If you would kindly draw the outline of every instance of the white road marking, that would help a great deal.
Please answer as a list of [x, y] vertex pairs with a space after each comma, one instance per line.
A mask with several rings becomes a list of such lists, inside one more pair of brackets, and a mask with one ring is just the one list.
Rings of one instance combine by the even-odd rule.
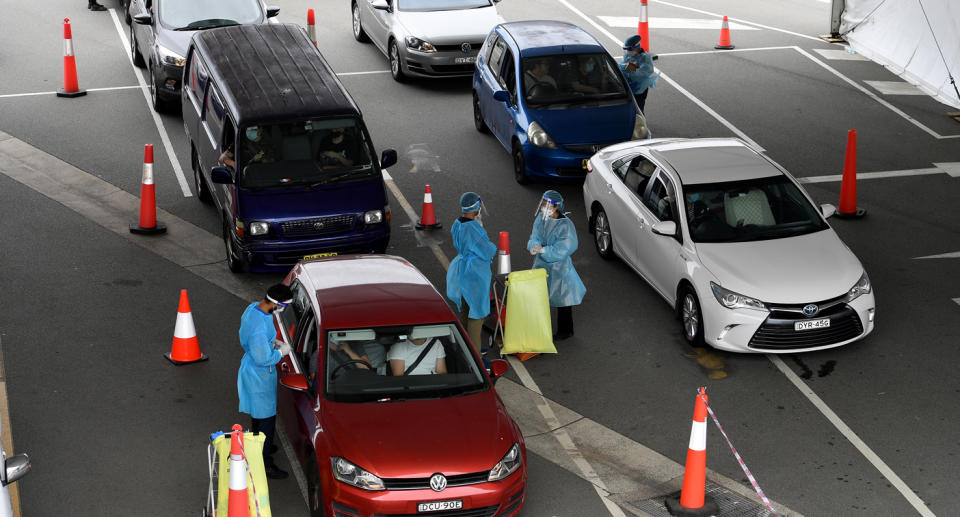
[[960, 258], [960, 251], [955, 252], [941, 254], [917, 257], [914, 257], [914, 259], [930, 259], [953, 258]]
[[735, 49], [723, 50], [712, 49], [700, 51], [677, 52], [669, 53], [657, 53], [659, 57], [670, 56], [676, 56], [697, 55], [721, 53], [742, 52], [773, 50], [780, 50], [793, 49], [793, 46], [775, 46], [773, 47], [736, 48]]
[[934, 163], [935, 166], [941, 169], [945, 172], [952, 177], [960, 177], [960, 162], [941, 162], [937, 163]]
[[821, 55], [824, 59], [833, 60], [865, 61], [870, 61], [870, 60], [858, 53], [851, 53], [845, 50], [831, 49], [823, 49], [815, 48], [814, 51]]
[[[0, 95], [0, 98], [13, 98], [31, 96], [55, 95], [58, 92], [52, 91], [47, 92], [33, 92], [29, 93], [7, 94]], [[117, 87], [90, 88], [86, 89], [87, 92], [104, 91], [131, 89], [140, 88], [140, 86], [121, 86]]]
[[[649, 29], [692, 29], [699, 30], [706, 29], [719, 31], [722, 23], [722, 19], [665, 18], [661, 17], [648, 17]], [[596, 16], [610, 27], [619, 28], [630, 28], [637, 29], [639, 18], [626, 16], [601, 16]], [[759, 28], [748, 25], [737, 23], [728, 23], [730, 30], [760, 30]]]
[[927, 95], [926, 93], [916, 86], [904, 81], [882, 81], [864, 80], [864, 82], [872, 87], [882, 94], [887, 95]]
[[953, 301], [959, 305], [960, 305], [960, 298], [954, 298]]
[[[799, 33], [771, 26], [761, 24], [740, 19], [727, 17], [730, 23], [737, 22], [761, 28], [775, 31], [815, 41], [823, 43], [820, 38]], [[651, 3], [666, 5], [668, 6], [717, 17], [721, 18], [725, 15], [689, 7], [661, 0], [651, 0]]]
[[192, 197], [192, 193], [184, 175], [183, 171], [173, 149], [170, 139], [158, 113], [153, 109], [148, 88], [139, 70], [133, 64], [132, 57], [127, 49], [131, 48], [130, 47], [129, 41], [114, 8], [110, 8], [109, 11], [120, 38], [123, 45], [124, 52], [137, 80], [145, 99], [150, 114], [159, 133], [161, 141], [175, 174], [184, 197]]
[[380, 74], [391, 73], [390, 70], [379, 70], [375, 71], [369, 71], [351, 72], [337, 73], [336, 75], [341, 77], [346, 76], [363, 75], [376, 74]]
[[[902, 170], [870, 172], [862, 173], [858, 172], [856, 176], [856, 180], [863, 180], [887, 178], [924, 175], [941, 174], [947, 173], [947, 171], [937, 166], [932, 168]], [[797, 178], [798, 182], [803, 183], [818, 183], [842, 181], [842, 174], [840, 175], [830, 175], [805, 177]]]
[[811, 390], [777, 355], [767, 354], [768, 358], [807, 398], [861, 453], [903, 496], [915, 509], [922, 516], [936, 517], [934, 513], [927, 508], [925, 503], [911, 490], [909, 486], [894, 473], [878, 455], [874, 453], [838, 415], [830, 409], [818, 395]]

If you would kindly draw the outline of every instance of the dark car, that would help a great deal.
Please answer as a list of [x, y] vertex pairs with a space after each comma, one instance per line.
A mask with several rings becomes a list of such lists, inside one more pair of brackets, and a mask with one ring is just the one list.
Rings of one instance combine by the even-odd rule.
[[127, 16], [133, 20], [130, 31], [131, 58], [136, 66], [148, 68], [149, 74], [149, 86], [154, 110], [162, 111], [179, 101], [186, 52], [193, 34], [200, 30], [239, 24], [262, 24], [279, 14], [279, 7], [268, 7], [258, 0], [124, 0], [128, 3]]

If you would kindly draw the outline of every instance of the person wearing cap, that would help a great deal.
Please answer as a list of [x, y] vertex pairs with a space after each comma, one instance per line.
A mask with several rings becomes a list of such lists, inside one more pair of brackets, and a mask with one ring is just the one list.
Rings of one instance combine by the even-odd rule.
[[255, 433], [260, 432], [266, 436], [263, 445], [263, 460], [267, 477], [274, 479], [284, 479], [289, 475], [274, 464], [272, 456], [276, 414], [277, 410], [277, 379], [276, 364], [291, 351], [290, 345], [279, 341], [273, 341], [276, 333], [273, 321], [273, 314], [281, 311], [292, 302], [292, 292], [287, 285], [277, 284], [270, 287], [262, 300], [250, 304], [242, 314], [239, 338], [244, 351], [239, 370], [237, 383], [239, 399], [239, 412], [251, 415], [251, 431]]
[[446, 278], [446, 295], [457, 306], [461, 323], [466, 327], [469, 339], [479, 353], [482, 349], [481, 341], [483, 321], [490, 312], [491, 264], [497, 250], [496, 245], [491, 241], [482, 225], [480, 210], [484, 206], [480, 196], [473, 192], [466, 192], [460, 198], [461, 216], [451, 225], [453, 244], [458, 253], [449, 266]]
[[548, 274], [547, 281], [550, 305], [557, 308], [558, 329], [553, 337], [555, 341], [566, 339], [574, 335], [572, 307], [581, 303], [586, 291], [585, 287], [572, 263], [571, 256], [578, 247], [578, 241], [574, 224], [563, 211], [564, 201], [561, 195], [553, 190], [548, 190], [543, 195], [536, 214], [531, 235], [527, 244], [528, 251], [535, 256], [533, 268], [544, 268]]
[[640, 35], [633, 35], [625, 40], [623, 46], [624, 54], [619, 65], [636, 100], [639, 109], [643, 113], [645, 106], [645, 102], [649, 89], [655, 86], [661, 73], [655, 71], [653, 63], [654, 56], [644, 50], [641, 43], [642, 39]]

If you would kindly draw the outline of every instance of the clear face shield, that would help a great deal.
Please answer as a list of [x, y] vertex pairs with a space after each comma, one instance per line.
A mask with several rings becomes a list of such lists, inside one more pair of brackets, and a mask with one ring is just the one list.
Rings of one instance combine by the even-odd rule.
[[534, 215], [538, 215], [539, 214], [541, 218], [545, 220], [553, 218], [553, 214], [557, 212], [558, 208], [556, 201], [545, 197], [541, 199], [541, 200]]

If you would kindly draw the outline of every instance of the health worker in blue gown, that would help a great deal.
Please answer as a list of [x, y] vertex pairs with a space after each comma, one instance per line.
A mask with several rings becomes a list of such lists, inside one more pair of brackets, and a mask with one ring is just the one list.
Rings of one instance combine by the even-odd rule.
[[460, 198], [461, 216], [451, 225], [453, 244], [458, 253], [449, 266], [446, 278], [446, 296], [457, 305], [460, 320], [466, 329], [471, 343], [479, 353], [482, 349], [481, 339], [483, 321], [490, 312], [491, 264], [497, 250], [496, 246], [490, 239], [482, 224], [482, 217], [480, 213], [483, 203], [479, 195], [473, 192], [466, 192]]

